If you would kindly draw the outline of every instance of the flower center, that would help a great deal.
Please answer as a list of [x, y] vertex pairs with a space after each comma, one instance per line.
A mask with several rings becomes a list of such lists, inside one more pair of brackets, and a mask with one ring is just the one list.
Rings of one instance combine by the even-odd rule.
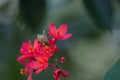
[[38, 61], [41, 65], [42, 63], [43, 65], [44, 61], [43, 59], [39, 59]]
[[56, 35], [60, 36], [61, 34], [61, 30], [56, 30]]
[[44, 51], [48, 53], [51, 52], [51, 48], [50, 47], [46, 45], [45, 47], [44, 45]]
[[29, 53], [33, 53], [34, 51], [33, 46], [31, 45], [28, 46], [28, 51]]

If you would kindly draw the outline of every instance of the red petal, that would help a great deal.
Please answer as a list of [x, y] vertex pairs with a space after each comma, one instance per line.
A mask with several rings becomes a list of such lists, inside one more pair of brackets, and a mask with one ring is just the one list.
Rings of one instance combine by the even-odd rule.
[[61, 75], [67, 77], [69, 74], [67, 71], [61, 70]]
[[37, 49], [38, 45], [38, 39], [35, 39], [34, 42], [34, 49]]
[[59, 69], [55, 69], [53, 73], [53, 77], [57, 80], [60, 80], [60, 74], [61, 70]]
[[43, 58], [45, 54], [43, 53], [35, 53], [34, 56], [36, 60], [43, 59]]
[[64, 36], [61, 40], [65, 40], [71, 37], [72, 37], [72, 33], [71, 35], [70, 33], [65, 35]]
[[33, 62], [28, 63], [28, 66], [33, 69], [36, 69], [40, 67], [41, 66], [39, 62], [31, 61]]
[[64, 76], [65, 77], [66, 77], [70, 74], [68, 72], [60, 69], [55, 69], [53, 75], [53, 76], [56, 80], [60, 80], [60, 75]]
[[53, 38], [56, 30], [56, 29], [55, 25], [51, 23], [49, 25], [49, 32], [48, 30], [49, 36], [50, 34]]
[[22, 45], [22, 47], [20, 51], [22, 54], [29, 54], [28, 50], [28, 46], [32, 45], [31, 44], [31, 42], [29, 40], [28, 42], [24, 42]]
[[42, 71], [43, 71], [43, 68], [40, 68], [33, 73], [38, 74]]
[[68, 29], [67, 25], [65, 24], [63, 24], [57, 29], [61, 31], [61, 35], [65, 35]]
[[53, 50], [54, 52], [58, 52], [59, 48], [55, 45], [54, 44]]
[[27, 80], [32, 80], [32, 73], [33, 72], [29, 73]]
[[25, 67], [26, 63], [24, 61], [32, 57], [29, 55], [21, 55], [23, 56], [19, 56], [17, 59], [17, 61], [24, 65]]

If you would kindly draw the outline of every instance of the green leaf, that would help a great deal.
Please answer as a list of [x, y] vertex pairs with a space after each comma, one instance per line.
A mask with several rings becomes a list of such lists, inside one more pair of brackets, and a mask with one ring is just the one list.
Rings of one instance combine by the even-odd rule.
[[20, 19], [22, 17], [21, 21], [22, 19], [24, 22], [22, 23], [24, 23], [32, 29], [30, 30], [34, 30], [38, 28], [36, 27], [38, 27], [41, 22], [42, 24], [42, 22], [44, 15], [46, 6], [45, 1], [46, 0], [20, 0], [19, 9], [20, 7]]
[[102, 30], [111, 30], [112, 23], [113, 19], [113, 12], [111, 0], [83, 0], [85, 6], [90, 16], [93, 20], [97, 27]]
[[105, 80], [120, 80], [120, 58], [111, 69], [105, 74], [104, 79]]

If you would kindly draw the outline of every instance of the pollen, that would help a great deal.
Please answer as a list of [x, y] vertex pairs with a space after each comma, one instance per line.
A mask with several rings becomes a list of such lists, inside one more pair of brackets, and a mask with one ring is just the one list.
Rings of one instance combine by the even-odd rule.
[[51, 48], [48, 46], [44, 46], [44, 51], [49, 52], [51, 52]]
[[34, 51], [33, 46], [31, 45], [29, 46], [28, 47], [28, 51], [29, 53], [33, 53]]
[[56, 35], [60, 36], [61, 34], [61, 30], [56, 30]]
[[25, 71], [25, 69], [20, 69], [20, 74], [23, 75], [27, 75]]
[[39, 59], [38, 62], [42, 64], [43, 62], [44, 64], [44, 60], [43, 59]]

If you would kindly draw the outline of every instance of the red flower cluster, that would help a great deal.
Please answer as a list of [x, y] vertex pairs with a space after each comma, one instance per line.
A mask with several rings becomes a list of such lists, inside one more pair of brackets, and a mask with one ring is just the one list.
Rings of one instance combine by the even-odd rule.
[[[66, 34], [67, 30], [67, 25], [63, 24], [57, 29], [56, 28], [54, 24], [51, 24], [49, 25], [49, 29], [48, 33], [52, 38], [52, 39], [47, 37], [43, 32], [43, 35], [38, 35], [37, 37], [34, 41], [34, 45], [31, 44], [31, 41], [25, 42], [22, 44], [22, 49], [21, 47], [20, 53], [23, 54], [16, 59], [21, 63], [21, 64], [25, 66], [25, 69], [21, 69], [20, 72], [20, 74], [24, 75], [28, 75], [28, 76], [27, 80], [32, 80], [32, 74], [35, 73], [33, 74], [38, 74], [43, 71], [47, 69], [52, 62], [52, 66], [54, 69], [53, 78], [54, 76], [56, 80], [60, 80], [60, 75], [64, 76], [64, 77], [68, 76], [68, 73], [60, 68], [61, 67], [57, 67], [59, 66], [53, 63], [57, 63], [57, 61], [55, 61], [53, 57], [54, 57], [56, 51], [57, 53], [58, 49], [58, 46], [57, 48], [56, 42], [59, 40], [65, 40], [71, 37], [73, 35], [71, 34]], [[61, 62], [64, 62], [65, 60], [65, 59], [63, 56], [61, 59]], [[48, 61], [50, 60], [51, 62]]]

